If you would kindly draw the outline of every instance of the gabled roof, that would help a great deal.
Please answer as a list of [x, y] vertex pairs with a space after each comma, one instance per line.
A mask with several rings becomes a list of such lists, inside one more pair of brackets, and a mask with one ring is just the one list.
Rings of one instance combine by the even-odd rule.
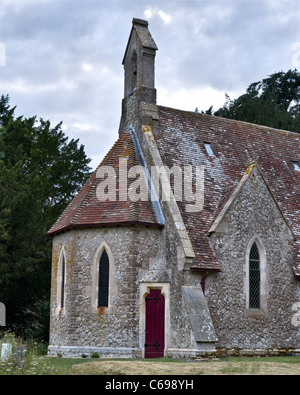
[[[205, 166], [205, 196], [204, 209], [198, 213], [189, 213], [185, 211], [185, 204], [179, 202], [178, 204], [195, 252], [194, 268], [205, 269], [220, 269], [219, 265], [215, 258], [207, 235], [216, 218], [231, 196], [249, 166], [253, 162], [257, 162], [266, 182], [291, 230], [298, 241], [295, 245], [295, 273], [300, 273], [300, 171], [295, 171], [294, 162], [300, 162], [300, 134], [285, 131], [238, 121], [158, 106], [159, 118], [159, 131], [154, 135], [161, 157], [167, 167], [171, 168], [175, 166]], [[209, 155], [205, 148], [205, 143], [210, 143], [215, 156]]]
[[[195, 256], [192, 268], [204, 270], [220, 270], [220, 266], [216, 259], [209, 240], [209, 233], [217, 218], [233, 198], [234, 191], [243, 180], [243, 176], [253, 161], [257, 164], [272, 195], [295, 238], [294, 252], [295, 262], [294, 272], [296, 277], [300, 278], [300, 172], [295, 169], [294, 162], [300, 163], [300, 134], [217, 117], [158, 106], [159, 124], [158, 132], [154, 127], [153, 134], [163, 163], [170, 169], [174, 166], [205, 166], [205, 198], [203, 210], [195, 213], [185, 211], [186, 202], [177, 202], [181, 215], [191, 241]], [[98, 202], [96, 191], [99, 181], [97, 169], [49, 231], [47, 235], [53, 235], [59, 232], [73, 228], [129, 225], [141, 225], [163, 227], [164, 223], [155, 204], [149, 199], [143, 202], [122, 201], [110, 202]], [[116, 172], [117, 180], [119, 180], [119, 158], [128, 158], [128, 169], [136, 165], [145, 165], [135, 133], [128, 131], [123, 133], [99, 166], [112, 166]], [[215, 155], [209, 155], [204, 144], [209, 142]]]
[[128, 158], [128, 170], [133, 166], [140, 165], [130, 132], [125, 132], [117, 141], [98, 167], [105, 166], [112, 166], [116, 173], [116, 178], [117, 182], [116, 187], [117, 197], [116, 201], [110, 201], [100, 202], [97, 197], [96, 190], [101, 180], [97, 176], [97, 169], [92, 175], [48, 232], [47, 235], [51, 236], [55, 234], [69, 229], [99, 227], [105, 226], [140, 225], [159, 227], [164, 226], [158, 220], [151, 200], [134, 202], [128, 199], [125, 201], [120, 201], [119, 196], [119, 158]]
[[243, 187], [246, 182], [251, 176], [256, 168], [261, 177], [264, 181], [267, 189], [268, 189], [273, 200], [278, 209], [278, 210], [290, 231], [294, 238], [293, 232], [285, 218], [273, 194], [268, 185], [265, 181], [265, 179], [256, 161], [250, 164], [242, 178], [224, 205], [224, 199], [223, 204], [221, 203], [219, 208], [219, 212], [214, 222], [209, 230], [208, 234], [214, 233], [217, 229], [225, 215], [230, 208], [241, 191]]

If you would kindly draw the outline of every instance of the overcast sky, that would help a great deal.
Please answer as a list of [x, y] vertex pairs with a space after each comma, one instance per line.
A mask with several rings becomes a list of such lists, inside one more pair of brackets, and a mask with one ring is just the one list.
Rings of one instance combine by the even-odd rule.
[[33, 116], [50, 120], [53, 127], [62, 120], [64, 133], [71, 138], [79, 138], [92, 162], [91, 166], [95, 168], [118, 137], [118, 129], [121, 112], [121, 101], [123, 97], [123, 70], [122, 61], [134, 17], [148, 20], [150, 31], [158, 47], [156, 59], [156, 83], [158, 104], [194, 111], [197, 106], [201, 110], [207, 110], [212, 104], [215, 111], [224, 104], [226, 91], [232, 99], [243, 93], [250, 83], [258, 81], [277, 71], [284, 71], [300, 67], [300, 0], [190, 0], [131, 0], [0, 0], [0, 94], [9, 94], [12, 106], [17, 105], [16, 115]]

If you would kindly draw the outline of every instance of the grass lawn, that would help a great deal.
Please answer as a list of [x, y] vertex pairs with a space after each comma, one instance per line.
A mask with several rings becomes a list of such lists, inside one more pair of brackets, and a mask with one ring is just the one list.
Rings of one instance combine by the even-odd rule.
[[194, 362], [188, 362], [166, 359], [153, 360], [121, 359], [70, 359], [43, 357], [38, 360], [43, 369], [39, 374], [72, 375], [300, 375], [300, 357], [275, 357], [253, 358], [227, 358], [212, 360], [206, 360]]
[[[16, 338], [12, 333], [6, 333], [0, 340], [0, 350], [3, 343], [11, 343], [14, 351], [6, 362], [0, 361], [0, 375], [100, 375], [105, 376], [120, 375], [124, 376], [129, 375], [145, 375], [149, 376], [168, 375], [174, 375], [178, 376], [187, 375], [300, 375], [300, 356], [278, 357], [241, 357], [202, 359], [195, 361], [186, 361], [171, 359], [103, 359], [99, 358], [99, 354], [95, 353], [93, 358], [78, 358], [78, 359], [55, 357], [49, 357], [44, 354], [47, 352], [47, 344], [43, 343], [31, 342], [23, 343], [22, 339]], [[20, 351], [26, 348], [26, 354]]]

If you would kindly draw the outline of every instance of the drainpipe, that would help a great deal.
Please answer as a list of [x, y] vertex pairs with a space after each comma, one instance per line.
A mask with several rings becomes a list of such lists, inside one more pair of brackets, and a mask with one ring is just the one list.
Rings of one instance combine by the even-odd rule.
[[201, 283], [202, 290], [205, 297], [205, 283], [207, 278], [209, 274], [209, 273], [210, 272], [206, 271], [202, 279], [200, 285]]

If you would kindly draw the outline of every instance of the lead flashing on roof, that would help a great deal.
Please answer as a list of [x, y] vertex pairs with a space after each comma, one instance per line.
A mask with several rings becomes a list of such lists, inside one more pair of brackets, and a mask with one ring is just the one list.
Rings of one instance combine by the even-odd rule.
[[[133, 143], [136, 153], [138, 159], [140, 163], [143, 167], [145, 171], [145, 177], [147, 178], [148, 188], [152, 195], [155, 194], [155, 190], [152, 184], [150, 173], [145, 159], [134, 127], [130, 124], [129, 131], [129, 132], [132, 138]], [[157, 197], [155, 197], [157, 198], [152, 200], [153, 207], [158, 221], [161, 226], [165, 225], [165, 220], [159, 201]]]

